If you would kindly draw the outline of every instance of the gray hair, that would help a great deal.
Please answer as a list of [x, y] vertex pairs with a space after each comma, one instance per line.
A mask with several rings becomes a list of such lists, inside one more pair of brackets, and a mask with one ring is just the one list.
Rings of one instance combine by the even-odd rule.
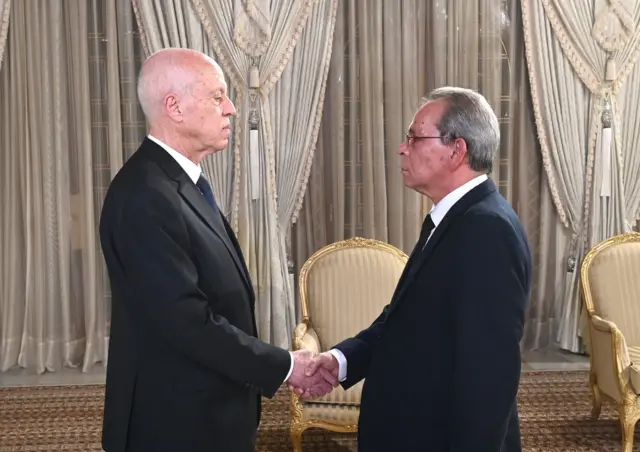
[[467, 145], [469, 166], [475, 171], [484, 171], [488, 173], [492, 171], [493, 159], [497, 153], [500, 145], [500, 128], [497, 116], [488, 102], [482, 95], [473, 90], [456, 87], [442, 87], [434, 90], [423, 100], [427, 102], [442, 99], [446, 99], [448, 106], [437, 127], [446, 144], [457, 138], [463, 138]]

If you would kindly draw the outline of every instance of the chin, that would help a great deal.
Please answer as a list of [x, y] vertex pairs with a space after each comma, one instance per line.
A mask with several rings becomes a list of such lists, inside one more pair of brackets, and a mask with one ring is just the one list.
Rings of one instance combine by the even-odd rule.
[[228, 139], [223, 139], [216, 142], [209, 146], [209, 147], [211, 153], [216, 153], [224, 150], [228, 147], [229, 141]]

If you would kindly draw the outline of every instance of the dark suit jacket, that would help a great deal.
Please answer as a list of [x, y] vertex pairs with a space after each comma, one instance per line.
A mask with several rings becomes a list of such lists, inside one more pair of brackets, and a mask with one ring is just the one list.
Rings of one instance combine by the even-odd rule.
[[104, 203], [100, 225], [100, 237], [112, 287], [112, 315], [103, 428], [103, 446], [106, 452], [223, 452], [252, 452], [260, 414], [260, 396], [272, 397], [283, 382], [290, 368], [291, 358], [287, 351], [256, 340], [253, 290], [240, 248], [231, 229], [221, 215], [216, 215], [196, 186], [179, 165], [166, 151], [146, 138], [138, 151], [129, 159], [111, 183]]
[[473, 189], [455, 204], [435, 230], [423, 252], [420, 243], [411, 255], [391, 302], [369, 328], [337, 345], [347, 359], [347, 377], [342, 386], [348, 388], [364, 378], [359, 425], [359, 452], [386, 452], [394, 450], [406, 452], [517, 452], [521, 450], [516, 398], [521, 368], [519, 343], [523, 334], [524, 312], [530, 294], [532, 266], [530, 253], [524, 231], [514, 212], [489, 179]]

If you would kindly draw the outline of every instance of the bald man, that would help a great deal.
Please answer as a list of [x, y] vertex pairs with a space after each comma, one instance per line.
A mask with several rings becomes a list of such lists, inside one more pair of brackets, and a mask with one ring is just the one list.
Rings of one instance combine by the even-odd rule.
[[138, 96], [149, 125], [149, 135], [112, 181], [106, 196], [100, 223], [100, 236], [112, 290], [112, 313], [102, 442], [105, 452], [253, 452], [260, 415], [260, 396], [272, 397], [284, 382], [294, 387], [317, 388], [318, 393], [331, 389], [326, 373], [323, 377], [305, 377], [304, 370], [311, 357], [309, 352], [292, 353], [257, 340], [254, 312], [255, 296], [242, 253], [232, 230], [217, 206], [211, 186], [202, 173], [200, 162], [208, 155], [224, 150], [230, 141], [230, 118], [236, 114], [220, 67], [209, 57], [188, 49], [165, 49], [151, 56], [142, 66], [138, 84]]

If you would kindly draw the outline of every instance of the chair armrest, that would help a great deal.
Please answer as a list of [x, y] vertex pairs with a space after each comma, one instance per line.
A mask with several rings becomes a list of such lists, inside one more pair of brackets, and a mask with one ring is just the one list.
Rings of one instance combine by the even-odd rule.
[[603, 319], [593, 313], [589, 318], [591, 345], [590, 355], [591, 355], [592, 371], [596, 374], [598, 387], [604, 392], [618, 401], [624, 395], [629, 384], [629, 370], [631, 362], [625, 339], [619, 329], [613, 322]]
[[294, 331], [293, 342], [293, 350], [307, 349], [311, 350], [315, 353], [321, 353], [321, 345], [317, 334], [308, 322], [305, 321], [297, 325]]
[[[617, 371], [622, 372], [630, 366], [631, 362], [625, 339], [624, 337], [616, 325], [611, 321], [603, 319], [596, 315], [592, 315], [591, 320], [592, 326], [599, 338], [610, 337], [612, 350], [615, 350], [616, 357], [620, 360], [617, 364]], [[603, 335], [599, 333], [605, 333]]]

